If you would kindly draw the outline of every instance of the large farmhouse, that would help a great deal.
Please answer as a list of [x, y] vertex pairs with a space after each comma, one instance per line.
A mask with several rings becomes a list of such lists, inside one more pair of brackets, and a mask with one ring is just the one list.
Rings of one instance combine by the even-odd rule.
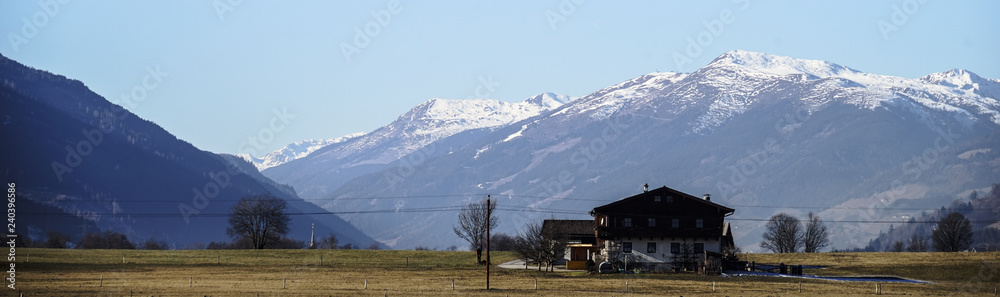
[[735, 246], [729, 225], [723, 219], [734, 213], [734, 209], [711, 202], [709, 195], [700, 198], [665, 187], [645, 191], [640, 194], [622, 199], [612, 203], [594, 208], [590, 213], [594, 218], [597, 257], [601, 260], [622, 265], [625, 269], [638, 268], [649, 270], [687, 270], [712, 271], [721, 266], [722, 253]]

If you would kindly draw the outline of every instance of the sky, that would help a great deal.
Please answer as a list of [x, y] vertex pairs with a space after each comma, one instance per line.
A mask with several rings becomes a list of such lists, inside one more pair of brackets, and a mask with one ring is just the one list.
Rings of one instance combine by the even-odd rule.
[[0, 53], [23, 64], [82, 81], [88, 88], [202, 149], [222, 153], [248, 153], [258, 156], [303, 139], [334, 138], [357, 132], [369, 132], [391, 122], [417, 104], [433, 98], [491, 98], [514, 103], [547, 91], [577, 97], [655, 71], [693, 72], [727, 51], [738, 49], [806, 59], [825, 60], [866, 72], [912, 78], [960, 67], [987, 78], [1000, 79], [1000, 1], [947, 1], [925, 0], [875, 1], [603, 1], [585, 0], [487, 1], [282, 1], [225, 0], [132, 1], [0, 0]]

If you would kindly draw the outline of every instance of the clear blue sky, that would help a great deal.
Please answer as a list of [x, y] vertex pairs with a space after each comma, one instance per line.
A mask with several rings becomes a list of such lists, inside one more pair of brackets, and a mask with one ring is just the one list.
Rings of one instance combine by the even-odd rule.
[[[254, 0], [128, 1], [0, 1], [0, 30], [4, 35], [0, 53], [30, 66], [81, 80], [94, 91], [119, 104], [122, 94], [146, 95], [142, 101], [135, 101], [127, 108], [204, 150], [229, 153], [254, 152], [240, 143], [268, 128], [275, 136], [255, 152], [257, 156], [295, 141], [312, 138], [331, 138], [354, 132], [366, 132], [388, 123], [415, 105], [432, 98], [460, 98], [485, 97], [515, 102], [545, 91], [578, 96], [654, 71], [692, 72], [726, 51], [740, 49], [801, 58], [827, 60], [863, 71], [912, 78], [960, 67], [988, 78], [1000, 78], [1000, 1], [720, 1], [590, 1], [570, 0], [532, 1], [404, 1], [393, 7], [393, 1], [258, 1]], [[274, 129], [269, 128], [276, 109], [295, 116], [286, 125], [278, 119]], [[345, 58], [342, 45], [356, 46], [359, 50]], [[142, 82], [157, 66], [162, 74]], [[690, 63], [677, 64], [677, 57], [691, 58]]]

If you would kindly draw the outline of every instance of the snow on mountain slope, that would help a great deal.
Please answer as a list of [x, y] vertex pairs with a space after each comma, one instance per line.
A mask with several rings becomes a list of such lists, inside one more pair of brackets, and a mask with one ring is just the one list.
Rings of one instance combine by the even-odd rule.
[[561, 106], [565, 102], [571, 101], [569, 97], [545, 93], [518, 103], [513, 103], [490, 99], [473, 99], [463, 100], [434, 98], [418, 105], [392, 123], [345, 145], [343, 150], [324, 152], [316, 157], [330, 157], [338, 159], [382, 145], [391, 145], [390, 149], [370, 158], [358, 160], [345, 166], [368, 164], [384, 164], [394, 161], [435, 141], [468, 130], [501, 127], [539, 114], [550, 109]]
[[[527, 223], [554, 216], [586, 219], [589, 208], [634, 194], [642, 183], [664, 184], [689, 193], [710, 193], [724, 204], [736, 207], [739, 218], [765, 219], [778, 210], [758, 206], [814, 207], [819, 210], [857, 199], [873, 210], [823, 212], [825, 220], [861, 220], [897, 214], [885, 200], [866, 200], [875, 193], [893, 192], [902, 185], [918, 184], [934, 190], [908, 200], [925, 202], [997, 181], [1000, 175], [991, 162], [1000, 162], [1000, 154], [982, 155], [975, 162], [955, 157], [964, 152], [994, 147], [1000, 126], [995, 120], [996, 100], [981, 91], [994, 81], [977, 82], [980, 91], [914, 79], [865, 73], [829, 62], [789, 58], [736, 50], [691, 73], [651, 73], [596, 91], [542, 115], [484, 132], [455, 149], [440, 150], [441, 145], [460, 141], [451, 137], [426, 147], [438, 146], [438, 155], [429, 155], [415, 163], [402, 158], [382, 169], [345, 182], [323, 199], [323, 208], [361, 212], [343, 217], [376, 238], [396, 248], [462, 243], [447, 231], [454, 223], [454, 213], [395, 213], [376, 215], [364, 211], [457, 207], [490, 192], [509, 208], [501, 214], [504, 221], [498, 232], [515, 233]], [[881, 225], [841, 226], [846, 231], [837, 238], [840, 247], [868, 240]], [[735, 225], [738, 244], [756, 249], [761, 226], [741, 220]], [[398, 181], [383, 178], [401, 172], [408, 174]], [[440, 197], [436, 199], [406, 199], [413, 196]], [[926, 158], [930, 148], [935, 153], [933, 161]], [[460, 200], [444, 194], [465, 194]]]
[[[724, 54], [697, 72], [705, 72], [705, 84], [724, 87], [744, 96], [750, 96], [764, 88], [774, 87], [774, 79], [792, 82], [815, 81], [822, 82], [812, 94], [835, 94], [835, 96], [815, 99], [811, 104], [817, 109], [834, 100], [840, 100], [867, 109], [876, 109], [886, 105], [909, 101], [933, 109], [952, 112], [970, 122], [976, 121], [976, 115], [983, 115], [995, 124], [1000, 125], [1000, 106], [995, 95], [999, 93], [996, 81], [983, 79], [972, 73], [964, 70], [953, 70], [945, 73], [933, 74], [917, 79], [910, 79], [892, 76], [866, 73], [826, 61], [800, 59], [736, 50]], [[742, 112], [746, 102], [733, 101], [733, 94], [726, 94], [713, 101], [713, 111], [701, 118], [695, 132], [723, 123], [727, 118]], [[773, 83], [768, 86], [762, 82]]]
[[[427, 146], [435, 141], [467, 131], [482, 129], [496, 129], [542, 113], [561, 106], [575, 98], [551, 93], [544, 93], [517, 103], [513, 103], [490, 99], [479, 99], [459, 100], [434, 98], [418, 105], [389, 124], [367, 134], [324, 147], [304, 158], [265, 170], [264, 174], [281, 183], [289, 184], [297, 190], [300, 196], [309, 199], [319, 198], [348, 180], [360, 175], [379, 170], [386, 165]], [[430, 147], [424, 153], [429, 154], [442, 153]]]
[[332, 139], [312, 139], [295, 142], [275, 151], [271, 152], [260, 158], [255, 157], [249, 154], [237, 154], [237, 156], [253, 164], [260, 171], [286, 163], [290, 161], [304, 157], [313, 152], [325, 146], [332, 144], [339, 143], [364, 135], [366, 133], [355, 133]]

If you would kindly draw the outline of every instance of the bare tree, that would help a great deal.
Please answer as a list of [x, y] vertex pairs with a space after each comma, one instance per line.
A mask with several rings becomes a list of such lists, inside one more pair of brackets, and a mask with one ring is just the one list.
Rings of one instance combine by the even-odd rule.
[[564, 231], [554, 227], [546, 228], [542, 225], [535, 223], [530, 223], [522, 233], [515, 239], [514, 251], [524, 259], [534, 261], [539, 264], [539, 270], [541, 270], [541, 266], [545, 265], [548, 271], [553, 270], [552, 263], [556, 261], [560, 253], [564, 252], [567, 244], [567, 239], [564, 235]]
[[892, 245], [890, 247], [888, 251], [891, 252], [901, 252], [904, 250], [905, 244], [903, 241], [894, 241]]
[[927, 245], [926, 240], [923, 235], [917, 234], [913, 234], [910, 239], [907, 249], [908, 252], [923, 252], [927, 251]]
[[529, 223], [525, 229], [515, 239], [514, 251], [523, 259], [524, 259], [526, 264], [530, 261], [535, 261], [538, 265], [540, 271], [543, 257], [540, 252], [540, 245], [542, 234], [542, 227], [536, 223]]
[[109, 231], [105, 231], [103, 234], [99, 233], [87, 233], [80, 241], [79, 248], [88, 249], [136, 249], [135, 245], [129, 241], [125, 235], [120, 233]]
[[680, 248], [678, 252], [673, 254], [671, 261], [672, 266], [675, 271], [694, 271], [697, 267], [698, 254], [694, 251], [694, 245], [690, 243], [685, 242], [680, 244]]
[[259, 195], [247, 196], [239, 200], [232, 208], [229, 220], [230, 225], [226, 233], [235, 239], [244, 238], [249, 239], [254, 249], [263, 249], [267, 243], [276, 241], [288, 232], [290, 218], [286, 212], [287, 204], [284, 200], [275, 197], [269, 193]]
[[321, 239], [318, 245], [320, 249], [336, 249], [338, 246], [338, 242], [336, 237], [332, 234], [331, 234], [326, 237]]
[[970, 221], [964, 216], [957, 212], [952, 212], [938, 222], [935, 229], [932, 234], [933, 248], [938, 251], [951, 252], [967, 250], [973, 242], [973, 234]]
[[765, 226], [765, 230], [763, 236], [763, 240], [760, 244], [761, 247], [776, 253], [793, 253], [797, 251], [802, 244], [803, 231], [799, 219], [793, 216], [784, 213], [780, 213], [771, 217]]
[[810, 212], [807, 217], [804, 236], [803, 239], [804, 252], [811, 253], [819, 252], [819, 250], [829, 245], [829, 232], [825, 225], [819, 217]]
[[67, 248], [67, 244], [69, 241], [69, 237], [66, 235], [54, 230], [47, 231], [48, 238], [42, 247], [49, 248]]
[[499, 233], [491, 235], [491, 240], [490, 244], [491, 251], [514, 251], [515, 246], [516, 242], [516, 237], [505, 233]]
[[146, 250], [165, 250], [169, 248], [169, 246], [163, 241], [157, 241], [153, 239], [149, 239], [142, 243], [140, 248]]
[[[485, 248], [487, 229], [487, 214], [492, 212], [496, 207], [495, 203], [486, 204], [488, 200], [483, 200], [478, 202], [472, 202], [463, 207], [458, 216], [458, 226], [453, 227], [455, 234], [467, 241], [474, 250], [481, 250]], [[489, 221], [489, 226], [490, 230], [495, 229], [499, 223], [499, 219], [495, 216], [490, 216]], [[481, 256], [477, 252], [477, 264], [482, 262]]]

